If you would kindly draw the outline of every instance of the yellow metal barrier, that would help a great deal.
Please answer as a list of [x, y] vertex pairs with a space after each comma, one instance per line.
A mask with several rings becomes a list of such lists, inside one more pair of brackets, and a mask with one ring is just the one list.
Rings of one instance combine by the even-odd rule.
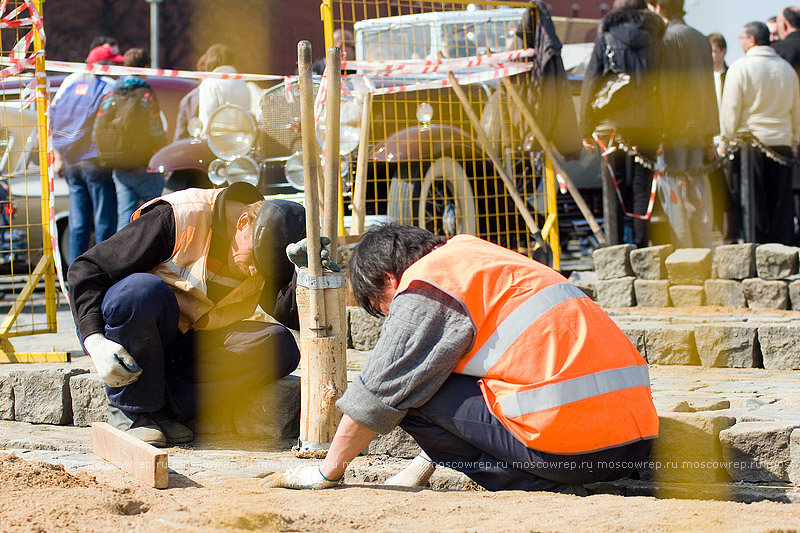
[[[342, 148], [344, 175], [345, 217], [353, 211], [353, 220], [362, 216], [379, 220], [389, 219], [423, 227], [445, 236], [468, 232], [559, 267], [559, 250], [555, 172], [499, 79], [505, 76], [525, 99], [531, 94], [529, 72], [518, 70], [525, 60], [510, 59], [486, 61], [486, 56], [534, 47], [515, 33], [524, 13], [532, 6], [527, 2], [457, 1], [363, 0], [324, 0], [321, 5], [326, 45], [337, 44], [345, 50], [345, 80], [365, 76], [373, 83], [366, 127], [353, 118], [353, 132], [361, 130], [360, 142]], [[433, 65], [455, 61], [464, 59], [452, 72], [466, 95], [466, 106], [446, 82], [449, 69], [416, 69], [424, 60]], [[575, 34], [597, 24], [573, 19], [567, 24], [556, 24], [557, 31]], [[482, 58], [482, 69], [464, 63], [471, 58]], [[341, 30], [342, 40], [334, 43], [334, 31]], [[366, 184], [356, 184], [355, 175], [364, 176]], [[364, 226], [356, 219], [351, 226], [360, 231]], [[480, 126], [476, 126], [469, 116], [479, 116]], [[517, 74], [502, 69], [517, 66]], [[401, 64], [408, 74], [398, 74]], [[521, 205], [531, 214], [523, 216]], [[535, 229], [541, 229], [541, 240]]]
[[47, 108], [48, 98], [42, 27], [42, 0], [12, 1], [4, 4], [6, 11], [0, 15], [5, 24], [0, 27], [3, 45], [11, 44], [12, 48], [1, 48], [0, 54], [11, 66], [3, 72], [0, 88], [0, 166], [0, 186], [8, 196], [1, 204], [4, 212], [0, 215], [0, 294], [11, 301], [7, 312], [0, 322], [0, 362], [67, 361], [69, 356], [63, 352], [18, 353], [8, 338], [13, 337], [55, 332], [58, 295], [55, 285], [55, 264], [52, 246], [50, 225], [51, 181], [49, 177]]

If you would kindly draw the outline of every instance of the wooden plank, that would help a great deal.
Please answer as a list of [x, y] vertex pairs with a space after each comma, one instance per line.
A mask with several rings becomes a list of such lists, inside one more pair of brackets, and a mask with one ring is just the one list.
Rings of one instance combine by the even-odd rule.
[[168, 488], [168, 454], [153, 446], [131, 436], [103, 422], [92, 423], [91, 447], [94, 453], [150, 486], [157, 488]]

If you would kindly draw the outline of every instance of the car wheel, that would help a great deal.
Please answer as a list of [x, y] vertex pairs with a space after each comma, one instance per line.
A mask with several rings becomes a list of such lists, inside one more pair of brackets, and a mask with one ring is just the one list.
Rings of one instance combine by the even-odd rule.
[[[390, 185], [387, 215], [396, 222], [418, 226], [427, 229], [435, 234], [450, 237], [460, 233], [476, 234], [477, 230], [477, 220], [473, 190], [468, 178], [460, 164], [447, 156], [434, 161], [426, 170], [412, 165], [409, 173], [399, 172], [393, 177]], [[424, 175], [419, 177], [423, 169]]]

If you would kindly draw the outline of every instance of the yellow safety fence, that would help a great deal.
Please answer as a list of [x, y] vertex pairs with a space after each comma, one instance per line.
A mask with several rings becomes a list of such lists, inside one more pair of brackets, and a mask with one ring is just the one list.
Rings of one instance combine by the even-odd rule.
[[[367, 117], [350, 125], [351, 129], [361, 128], [359, 150], [342, 147], [343, 166], [356, 169], [344, 175], [345, 214], [353, 212], [353, 234], [363, 230], [362, 218], [388, 219], [421, 226], [445, 237], [468, 232], [545, 262], [559, 269], [559, 241], [556, 208], [556, 181], [551, 162], [537, 142], [519, 104], [528, 100], [531, 67], [521, 52], [534, 47], [515, 32], [531, 4], [525, 2], [365, 0], [325, 0], [321, 6], [327, 46], [337, 45], [343, 50], [344, 83], [362, 76], [368, 79], [371, 104], [364, 107]], [[562, 40], [581, 39], [598, 21], [553, 20]]]
[[0, 313], [4, 313], [0, 326], [0, 362], [66, 361], [68, 356], [63, 352], [19, 353], [8, 338], [56, 331], [56, 310], [58, 303], [50, 222], [52, 182], [48, 172], [48, 129], [46, 113], [48, 103], [47, 80], [45, 76], [44, 38], [41, 0], [11, 0], [2, 4], [4, 12], [0, 14], [1, 55], [4, 61], [0, 79], [0, 299]]

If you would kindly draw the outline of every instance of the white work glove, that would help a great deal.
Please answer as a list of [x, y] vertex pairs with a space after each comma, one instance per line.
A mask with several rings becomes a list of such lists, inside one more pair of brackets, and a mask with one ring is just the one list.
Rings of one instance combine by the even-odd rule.
[[385, 481], [385, 485], [413, 487], [424, 487], [434, 472], [435, 468], [435, 464], [421, 454], [413, 459], [410, 465], [397, 474], [391, 477]]
[[137, 380], [142, 371], [134, 359], [122, 345], [108, 339], [102, 333], [95, 333], [84, 339], [84, 345], [103, 381], [110, 387], [120, 387], [131, 384]]
[[342, 478], [335, 480], [326, 479], [322, 474], [318, 466], [305, 466], [281, 471], [273, 474], [262, 481], [260, 485], [270, 488], [311, 489], [321, 489], [333, 487], [341, 482]]
[[[299, 267], [308, 267], [308, 251], [307, 238], [303, 238], [302, 240], [296, 243], [291, 243], [286, 246], [286, 254], [290, 261]], [[330, 259], [330, 252], [327, 247], [331, 242], [331, 238], [324, 236], [320, 236], [320, 256], [322, 267], [333, 272], [341, 272], [341, 267]]]

